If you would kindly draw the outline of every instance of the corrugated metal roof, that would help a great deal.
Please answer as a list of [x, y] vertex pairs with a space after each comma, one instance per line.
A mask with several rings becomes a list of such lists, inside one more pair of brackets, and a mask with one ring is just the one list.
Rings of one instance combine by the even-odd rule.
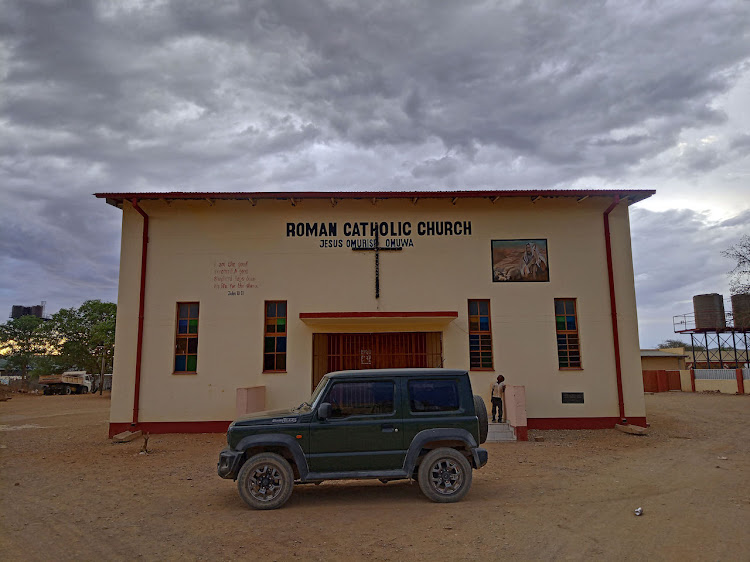
[[95, 193], [95, 197], [106, 199], [107, 203], [118, 206], [125, 200], [230, 200], [250, 200], [273, 199], [277, 200], [330, 199], [432, 199], [486, 198], [492, 200], [507, 197], [528, 197], [532, 199], [568, 197], [583, 200], [590, 197], [605, 197], [612, 198], [617, 196], [631, 204], [647, 198], [654, 194], [656, 190], [558, 190], [484, 190], [422, 191], [336, 191], [304, 192], [138, 192], [116, 193]]
[[687, 354], [681, 354], [674, 352], [670, 352], [658, 350], [642, 349], [640, 352], [641, 357], [664, 357], [681, 358], [687, 356]]

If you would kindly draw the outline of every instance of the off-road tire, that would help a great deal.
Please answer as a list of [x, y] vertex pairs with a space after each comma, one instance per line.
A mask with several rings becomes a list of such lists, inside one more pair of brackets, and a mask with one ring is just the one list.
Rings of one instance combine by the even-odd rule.
[[69, 395], [71, 395], [73, 391], [72, 391], [71, 387], [66, 385], [64, 388], [64, 394]]
[[449, 448], [439, 448], [431, 451], [423, 458], [419, 466], [418, 475], [418, 482], [421, 490], [425, 496], [433, 502], [444, 503], [450, 503], [460, 501], [469, 491], [472, 481], [472, 468], [465, 456], [459, 451]]
[[488, 416], [486, 407], [484, 401], [481, 396], [473, 395], [475, 411], [479, 422], [479, 443], [482, 444], [487, 440], [488, 432]]
[[237, 483], [240, 496], [251, 508], [264, 510], [276, 509], [285, 504], [291, 495], [294, 483], [294, 473], [287, 460], [275, 453], [259, 453], [249, 458], [243, 465], [238, 474]]

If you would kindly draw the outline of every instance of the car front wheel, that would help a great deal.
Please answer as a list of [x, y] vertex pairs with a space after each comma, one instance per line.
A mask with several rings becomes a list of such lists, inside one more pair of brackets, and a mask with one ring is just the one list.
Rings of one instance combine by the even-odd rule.
[[261, 453], [253, 456], [246, 461], [240, 470], [237, 480], [239, 493], [243, 500], [251, 507], [257, 509], [275, 509], [284, 505], [291, 495], [294, 482], [294, 477], [292, 469], [288, 462], [280, 455], [273, 453]]
[[438, 448], [430, 452], [423, 458], [418, 471], [418, 480], [420, 488], [426, 497], [435, 502], [448, 503], [460, 501], [468, 492], [471, 486], [472, 478], [472, 471], [471, 466], [465, 456], [455, 449], [447, 448]]

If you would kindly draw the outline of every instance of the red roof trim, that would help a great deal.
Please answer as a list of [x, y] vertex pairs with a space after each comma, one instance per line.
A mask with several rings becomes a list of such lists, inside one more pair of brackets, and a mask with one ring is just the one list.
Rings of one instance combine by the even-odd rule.
[[458, 311], [434, 311], [414, 312], [411, 311], [407, 312], [327, 312], [299, 313], [299, 319], [345, 318], [424, 318], [428, 317], [433, 318], [458, 318]]
[[171, 200], [231, 200], [274, 199], [278, 200], [299, 199], [411, 199], [428, 198], [432, 199], [457, 198], [548, 197], [613, 197], [617, 195], [622, 199], [629, 198], [635, 203], [655, 194], [655, 190], [543, 190], [490, 190], [444, 191], [342, 191], [308, 192], [183, 192], [99, 193], [93, 194], [98, 198], [105, 198], [109, 204], [117, 204], [127, 199], [150, 200], [166, 199]]

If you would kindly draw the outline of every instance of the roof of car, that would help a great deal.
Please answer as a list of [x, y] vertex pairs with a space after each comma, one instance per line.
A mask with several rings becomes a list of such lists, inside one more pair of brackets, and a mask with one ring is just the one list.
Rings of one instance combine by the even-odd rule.
[[419, 376], [434, 376], [439, 375], [456, 376], [468, 374], [466, 370], [456, 369], [430, 368], [404, 368], [402, 369], [376, 369], [350, 370], [340, 371], [329, 373], [326, 376], [330, 378], [352, 377], [397, 376], [406, 376], [410, 377]]

